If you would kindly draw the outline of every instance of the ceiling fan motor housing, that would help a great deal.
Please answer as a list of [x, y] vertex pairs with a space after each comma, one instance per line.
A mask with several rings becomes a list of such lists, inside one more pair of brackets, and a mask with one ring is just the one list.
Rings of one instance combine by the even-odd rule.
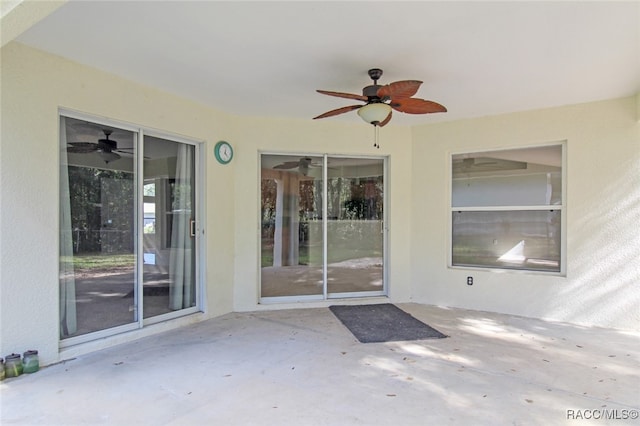
[[379, 97], [378, 94], [379, 89], [383, 86], [375, 84], [374, 85], [370, 85], [365, 87], [362, 92], [364, 97], [365, 95], [368, 99], [368, 103], [381, 102], [385, 100], [385, 99]]
[[109, 139], [100, 139], [98, 142], [98, 150], [104, 151], [106, 152], [110, 152], [113, 150], [117, 149], [117, 142]]
[[383, 73], [383, 70], [378, 68], [373, 68], [368, 71], [369, 76], [374, 82], [374, 84], [365, 87], [362, 92], [364, 97], [365, 95], [368, 99], [368, 103], [382, 102], [388, 99], [378, 97], [378, 91], [382, 86], [377, 84], [377, 80], [379, 80]]

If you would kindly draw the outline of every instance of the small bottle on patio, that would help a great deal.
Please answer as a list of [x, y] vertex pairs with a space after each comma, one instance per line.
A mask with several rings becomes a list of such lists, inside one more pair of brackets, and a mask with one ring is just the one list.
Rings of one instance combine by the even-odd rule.
[[13, 377], [17, 377], [23, 373], [23, 366], [20, 354], [11, 353], [13, 354], [5, 356], [5, 376], [8, 378]]
[[23, 353], [23, 373], [33, 373], [39, 371], [39, 359], [37, 350], [29, 350]]

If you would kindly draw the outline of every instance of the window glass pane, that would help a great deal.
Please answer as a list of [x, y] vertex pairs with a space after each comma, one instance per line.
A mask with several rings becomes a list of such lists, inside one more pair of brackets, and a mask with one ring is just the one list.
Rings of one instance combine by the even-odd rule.
[[537, 210], [535, 211], [457, 211], [452, 213], [453, 233], [453, 245], [452, 262], [454, 266], [477, 266], [534, 270], [560, 272], [561, 224], [561, 211]]
[[323, 294], [323, 273], [322, 172], [323, 158], [310, 156], [276, 155], [263, 155], [261, 159], [261, 297], [306, 296]]
[[532, 148], [452, 155], [452, 207], [521, 206], [558, 205], [562, 203], [562, 175], [561, 171], [562, 155], [561, 145]]
[[195, 146], [148, 135], [144, 137], [144, 182], [143, 193], [144, 197], [143, 248], [144, 252], [143, 283], [143, 303], [144, 319], [194, 307], [197, 301], [196, 292], [196, 242], [194, 225], [195, 217]]
[[452, 197], [452, 207], [516, 206], [533, 206], [561, 204], [561, 172], [550, 172], [548, 173], [534, 173], [512, 176], [462, 177], [453, 179], [452, 186], [453, 190]]
[[61, 116], [60, 123], [60, 322], [61, 339], [73, 337], [131, 323], [137, 320], [135, 290], [135, 181], [133, 167], [135, 154], [133, 150], [135, 136], [133, 132]]
[[144, 204], [144, 222], [143, 226], [144, 226], [143, 230], [144, 234], [155, 234], [155, 204], [146, 202]]
[[383, 259], [384, 163], [382, 159], [347, 158], [331, 157], [327, 160], [329, 165], [327, 187], [327, 233], [328, 293], [379, 292], [383, 290]]

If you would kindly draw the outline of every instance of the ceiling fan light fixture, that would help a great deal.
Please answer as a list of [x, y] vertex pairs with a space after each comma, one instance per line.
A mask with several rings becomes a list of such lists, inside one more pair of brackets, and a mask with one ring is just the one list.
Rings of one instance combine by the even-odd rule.
[[379, 102], [375, 102], [366, 105], [358, 109], [357, 113], [364, 121], [375, 126], [385, 120], [391, 112], [391, 106], [385, 103]]

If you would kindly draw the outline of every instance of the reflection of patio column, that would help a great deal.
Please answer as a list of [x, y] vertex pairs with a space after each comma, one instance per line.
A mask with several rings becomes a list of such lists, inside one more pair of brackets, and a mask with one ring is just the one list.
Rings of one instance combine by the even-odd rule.
[[282, 267], [282, 248], [283, 206], [283, 181], [280, 179], [275, 179], [276, 187], [275, 219], [274, 224], [274, 234], [273, 257], [273, 267]]
[[299, 220], [298, 216], [299, 212], [299, 174], [289, 173], [284, 183], [288, 183], [288, 191], [285, 192], [285, 203], [284, 207], [288, 221], [288, 251], [283, 253], [283, 257], [286, 253], [287, 259], [287, 265], [297, 265], [299, 262]]
[[299, 229], [298, 215], [299, 207], [299, 178], [297, 174], [288, 172], [281, 172], [279, 177], [275, 179], [276, 185], [276, 206], [274, 232], [273, 266], [279, 267], [287, 265], [297, 265], [299, 260], [298, 250], [299, 243], [298, 239]]

